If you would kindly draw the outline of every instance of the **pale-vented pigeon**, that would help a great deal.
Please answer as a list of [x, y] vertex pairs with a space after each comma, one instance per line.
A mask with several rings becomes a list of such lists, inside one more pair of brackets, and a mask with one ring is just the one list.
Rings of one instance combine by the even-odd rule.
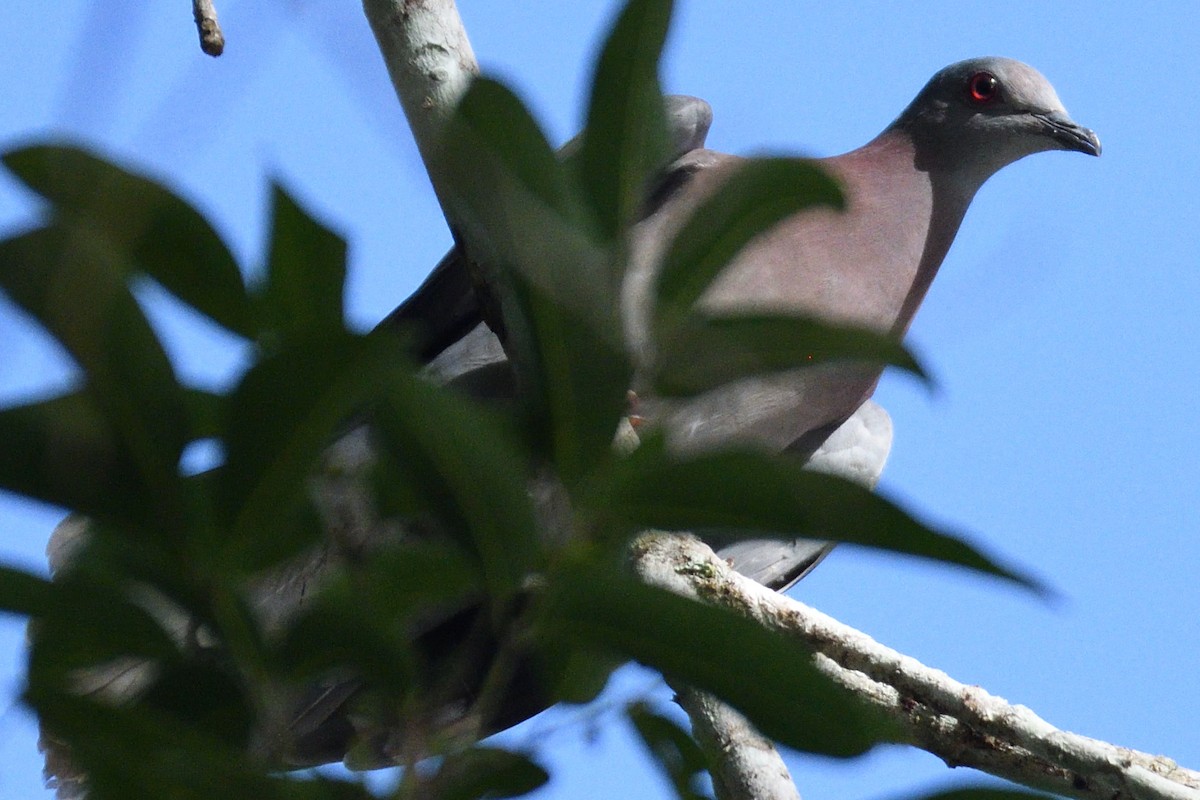
[[[1032, 67], [1007, 58], [978, 58], [957, 63], [938, 72], [897, 119], [872, 141], [857, 150], [817, 162], [839, 180], [848, 199], [845, 213], [823, 210], [802, 212], [758, 236], [729, 266], [702, 301], [709, 308], [727, 311], [765, 310], [806, 313], [903, 336], [950, 246], [975, 192], [996, 170], [1027, 155], [1045, 150], [1069, 150], [1100, 155], [1099, 137], [1071, 120], [1049, 82]], [[640, 393], [639, 413], [653, 424], [664, 426], [675, 449], [684, 451], [747, 440], [790, 451], [821, 469], [839, 452], [874, 445], [876, 461], [869, 483], [877, 478], [890, 441], [890, 423], [884, 410], [867, 402], [880, 376], [879, 368], [842, 364], [747, 380], [686, 402], [665, 403]], [[658, 180], [645, 218], [633, 231], [632, 252], [622, 299], [628, 342], [636, 362], [646, 367], [655, 347], [648, 339], [649, 289], [665, 249], [698, 204], [719, 189], [743, 159], [701, 148], [712, 116], [706, 103], [694, 98], [674, 97], [668, 107], [678, 157]], [[476, 389], [490, 382], [477, 380], [505, 356], [481, 318], [463, 259], [453, 251], [426, 281], [384, 324], [418, 323], [425, 330], [423, 356], [433, 358], [432, 371], [443, 380], [457, 377]], [[829, 549], [821, 542], [764, 540], [710, 543], [740, 571], [773, 588], [784, 589], [804, 575]], [[829, 437], [858, 412], [836, 439]]]
[[[975, 191], [998, 169], [1029, 154], [1058, 149], [1100, 155], [1098, 136], [1071, 121], [1051, 85], [1033, 68], [1011, 59], [983, 58], [956, 63], [938, 72], [898, 118], [865, 147], [818, 162], [841, 181], [848, 202], [846, 212], [804, 212], [759, 235], [725, 271], [702, 302], [715, 309], [770, 309], [807, 313], [868, 326], [900, 337], [905, 333], [953, 239]], [[881, 369], [844, 363], [745, 381], [679, 404], [642, 396], [639, 411], [654, 424], [666, 426], [672, 446], [683, 451], [750, 439], [806, 459], [811, 468], [856, 473], [873, 485], [890, 443], [890, 423], [884, 410], [869, 402]], [[694, 98], [671, 98], [668, 109], [677, 157], [651, 189], [645, 217], [633, 231], [632, 255], [622, 299], [628, 342], [636, 363], [643, 368], [654, 347], [647, 341], [648, 287], [666, 243], [701, 199], [715, 192], [741, 159], [701, 148], [712, 116], [707, 104]], [[487, 328], [462, 256], [453, 251], [409, 300], [381, 324], [416, 326], [423, 334], [418, 348], [432, 377], [482, 395], [504, 395], [511, 387], [501, 343]], [[295, 764], [338, 759], [356, 737], [384, 764], [404, 731], [361, 731], [351, 714], [354, 684], [335, 682], [316, 692], [293, 727]], [[482, 662], [474, 679], [464, 675], [463, 696], [434, 714], [441, 724], [485, 732], [502, 730], [554, 702], [532, 672], [521, 667], [486, 719], [464, 719], [488, 665]], [[829, 549], [823, 542], [763, 540], [713, 544], [742, 572], [774, 588], [784, 589], [804, 575]], [[469, 627], [474, 614], [459, 615], [428, 631], [421, 641], [451, 641]]]
[[[732, 263], [702, 302], [717, 309], [780, 309], [862, 324], [902, 337], [942, 261], [976, 190], [996, 170], [1026, 155], [1055, 148], [1099, 155], [1099, 139], [1070, 120], [1050, 84], [1034, 69], [1009, 59], [987, 58], [960, 62], [938, 72], [897, 120], [863, 148], [819, 162], [842, 182], [849, 205], [845, 214], [823, 211], [802, 213], [761, 234]], [[653, 424], [665, 426], [672, 445], [682, 451], [750, 439], [807, 459], [811, 468], [856, 473], [868, 484], [876, 478], [891, 438], [887, 414], [869, 401], [881, 370], [848, 364], [823, 366], [746, 381], [684, 403], [667, 403], [642, 395], [639, 410]], [[494, 732], [527, 718], [555, 700], [532, 664], [518, 664], [509, 683], [496, 691], [483, 719], [472, 701], [490, 672], [491, 658], [485, 609], [467, 608], [433, 622], [420, 634], [418, 648], [436, 654], [453, 650], [469, 636], [479, 663], [456, 665], [455, 695], [391, 724], [368, 723], [356, 713], [355, 699], [363, 688], [357, 679], [334, 676], [289, 705], [286, 742], [267, 741], [266, 750], [298, 767], [342, 759], [351, 751], [375, 766], [394, 762], [406, 743], [430, 729]], [[665, 244], [701, 199], [717, 191], [740, 159], [701, 149], [711, 116], [707, 104], [693, 98], [673, 98], [669, 107], [676, 158], [650, 193], [646, 218], [637, 225], [622, 305], [630, 349], [641, 368], [654, 350], [646, 335], [647, 288]], [[424, 331], [418, 349], [433, 378], [485, 395], [506, 392], [504, 351], [486, 326], [461, 255], [452, 252], [413, 296], [382, 324], [414, 324]], [[820, 542], [751, 541], [725, 545], [718, 550], [743, 572], [771, 587], [784, 588], [799, 579], [828, 549]], [[267, 587], [259, 609], [275, 615], [288, 587]], [[80, 535], [63, 524], [50, 542], [65, 546]]]

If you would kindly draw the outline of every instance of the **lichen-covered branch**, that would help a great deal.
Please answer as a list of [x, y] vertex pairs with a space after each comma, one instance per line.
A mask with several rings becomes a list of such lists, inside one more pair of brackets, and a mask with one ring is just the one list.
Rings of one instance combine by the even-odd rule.
[[1200, 772], [1184, 768], [1167, 758], [1143, 753], [1057, 729], [1026, 708], [967, 685], [880, 644], [864, 634], [786, 596], [780, 595], [736, 573], [699, 540], [687, 536], [652, 533], [641, 538], [633, 554], [637, 570], [648, 580], [685, 595], [731, 608], [786, 636], [796, 637], [812, 649], [817, 667], [898, 723], [905, 742], [939, 756], [950, 766], [968, 766], [1031, 787], [1089, 800], [1200, 800]]

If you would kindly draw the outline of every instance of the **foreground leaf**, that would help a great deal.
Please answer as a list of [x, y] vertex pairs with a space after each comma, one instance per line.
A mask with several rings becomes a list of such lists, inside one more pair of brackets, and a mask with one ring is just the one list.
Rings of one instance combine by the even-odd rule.
[[153, 524], [152, 507], [144, 501], [148, 492], [135, 460], [88, 392], [81, 391], [51, 399], [0, 410], [0, 486], [28, 497], [100, 518], [140, 528]]
[[13, 567], [0, 565], [0, 610], [28, 616], [37, 616], [46, 613], [53, 600], [53, 585], [43, 578]]
[[344, 330], [343, 296], [346, 270], [346, 242], [311, 216], [279, 185], [272, 186], [272, 210], [271, 237], [266, 281], [262, 291], [263, 313], [271, 329], [264, 333], [268, 341], [318, 339], [342, 334]]
[[479, 266], [485, 291], [499, 307], [505, 348], [515, 371], [531, 435], [540, 450], [551, 458], [566, 481], [573, 482], [606, 454], [624, 408], [631, 371], [620, 330], [612, 275], [614, 253], [595, 242], [553, 152], [519, 100], [501, 85], [480, 78], [473, 83], [447, 127], [440, 166], [451, 214], [468, 255]]
[[86, 150], [69, 146], [38, 145], [10, 151], [3, 156], [4, 164], [28, 186], [51, 202], [56, 215], [89, 228], [107, 244], [128, 269], [144, 272], [185, 303], [237, 334], [252, 336], [250, 305], [238, 267], [230, 251], [206, 219], [187, 203], [157, 183], [107, 162]]
[[696, 314], [675, 328], [671, 339], [661, 342], [653, 377], [655, 391], [664, 396], [689, 397], [753, 376], [839, 361], [848, 361], [897, 366], [923, 379], [928, 379], [922, 367], [900, 342], [893, 337], [865, 328], [834, 324], [811, 317], [774, 315], [708, 316]]
[[292, 343], [260, 361], [246, 373], [228, 401], [225, 463], [216, 477], [220, 509], [225, 523], [230, 526], [227, 542], [228, 565], [254, 572], [308, 545], [309, 536], [296, 536], [316, 529], [303, 524], [307, 480], [315, 471], [320, 457], [341, 427], [381, 392], [391, 373], [405, 368], [399, 343], [387, 336], [359, 337], [344, 335]]
[[39, 322], [67, 350], [84, 373], [87, 388], [97, 414], [104, 420], [136, 473], [138, 483], [147, 490], [145, 516], [156, 518], [162, 529], [181, 529], [187, 514], [177, 467], [183, 446], [192, 438], [185, 394], [162, 347], [130, 291], [117, 252], [82, 225], [55, 224], [0, 242], [0, 290]]
[[634, 219], [644, 203], [647, 180], [661, 167], [668, 151], [664, 104], [658, 81], [658, 65], [669, 25], [673, 3], [669, 0], [636, 0], [627, 4], [619, 15], [605, 43], [596, 66], [586, 124], [576, 164], [579, 178], [603, 237], [614, 240]]
[[477, 746], [444, 758], [438, 770], [431, 778], [421, 781], [417, 796], [431, 800], [476, 800], [480, 798], [506, 798], [524, 795], [546, 784], [550, 775], [527, 755], [497, 748]]
[[634, 704], [627, 709], [627, 715], [645, 746], [670, 781], [679, 800], [709, 800], [708, 796], [699, 790], [696, 784], [709, 768], [708, 761], [696, 742], [686, 730], [670, 719], [653, 711], [644, 704]]
[[1041, 594], [1047, 589], [1033, 578], [1002, 566], [957, 536], [932, 529], [881, 495], [848, 480], [804, 469], [798, 459], [751, 450], [729, 450], [682, 458], [673, 457], [659, 441], [651, 440], [598, 479], [587, 502], [601, 519], [630, 534], [649, 529], [692, 532], [724, 539], [773, 537], [829, 540], [867, 546], [953, 564], [1006, 580]]
[[499, 418], [448, 391], [429, 385], [414, 376], [394, 374], [371, 414], [378, 440], [390, 458], [389, 471], [409, 486], [413, 496], [424, 498], [428, 509], [450, 535], [479, 559], [489, 588], [496, 598], [509, 597], [543, 558], [534, 512], [527, 489], [530, 454], [521, 448]]
[[573, 567], [553, 575], [546, 599], [546, 623], [551, 634], [583, 646], [634, 659], [728, 702], [751, 720], [764, 734], [798, 750], [843, 757], [861, 754], [883, 739], [887, 729], [867, 708], [816, 670], [807, 651], [795, 642], [775, 635], [754, 622], [725, 609], [689, 600], [657, 587], [648, 586], [612, 567]]

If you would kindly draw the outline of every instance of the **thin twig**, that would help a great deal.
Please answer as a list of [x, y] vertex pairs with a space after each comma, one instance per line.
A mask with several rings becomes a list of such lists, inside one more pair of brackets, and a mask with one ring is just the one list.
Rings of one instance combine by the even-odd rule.
[[216, 11], [212, 0], [193, 0], [193, 14], [199, 35], [201, 48], [204, 53], [210, 56], [217, 57], [223, 53], [225, 42], [224, 36], [219, 24]]
[[672, 682], [668, 680], [676, 691], [676, 699], [691, 721], [693, 734], [702, 750], [709, 758], [711, 775], [717, 800], [801, 800], [799, 792], [783, 760], [773, 742], [761, 734], [736, 710], [707, 693]]

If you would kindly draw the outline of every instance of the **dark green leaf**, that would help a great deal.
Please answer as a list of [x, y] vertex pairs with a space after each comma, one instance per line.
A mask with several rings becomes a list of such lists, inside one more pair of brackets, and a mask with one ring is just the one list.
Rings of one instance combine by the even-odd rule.
[[126, 800], [133, 797], [158, 797], [176, 800], [207, 800], [213, 797], [265, 800], [374, 800], [374, 796], [363, 786], [313, 777], [293, 778], [271, 773], [280, 765], [252, 760], [241, 747], [179, 722], [176, 718], [139, 706], [114, 707], [86, 698], [33, 686], [29, 694], [45, 730], [69, 747], [72, 765], [88, 776], [88, 797], [97, 800]]
[[[147, 587], [153, 587], [154, 593], [178, 608], [181, 614], [203, 615], [208, 601], [208, 586], [197, 586], [194, 558], [189, 550], [181, 546], [158, 547], [147, 546], [146, 541], [128, 536], [126, 524], [108, 522], [94, 516], [84, 520], [77, 518], [64, 521], [62, 530], [56, 529], [52, 542], [57, 551], [55, 583], [78, 581], [84, 584], [124, 588], [143, 593]], [[199, 493], [197, 487], [189, 485], [189, 493]], [[184, 480], [189, 484], [195, 483], [198, 476]], [[170, 545], [180, 545], [180, 540], [171, 540]]]
[[676, 796], [681, 800], [708, 800], [708, 796], [695, 785], [709, 769], [707, 760], [692, 736], [678, 724], [664, 716], [654, 712], [646, 704], [639, 703], [630, 706], [627, 710], [628, 716], [651, 756], [656, 760], [675, 790]]
[[[575, 203], [555, 153], [537, 124], [516, 95], [503, 84], [485, 77], [474, 80], [456, 109], [445, 134], [445, 152], [437, 163], [459, 174], [480, 167], [478, 176], [485, 184], [497, 178], [488, 176], [489, 170], [502, 169], [505, 183], [536, 199], [544, 206], [564, 216], [570, 216]], [[468, 180], [455, 180], [452, 191], [473, 194]], [[472, 153], [461, 148], [479, 144], [480, 150], [475, 155], [480, 161], [472, 161]], [[446, 160], [459, 160], [458, 164], [447, 164]]]
[[344, 240], [306, 213], [277, 183], [272, 188], [272, 223], [267, 275], [262, 297], [266, 317], [272, 329], [266, 336], [268, 340], [282, 339], [317, 339], [343, 332], [343, 294], [346, 268], [345, 261], [346, 248]]
[[430, 778], [422, 782], [419, 795], [430, 800], [476, 800], [480, 798], [504, 798], [522, 796], [548, 783], [549, 774], [528, 756], [497, 748], [477, 746], [444, 758], [438, 771]]
[[13, 567], [0, 565], [0, 609], [27, 616], [38, 616], [44, 614], [51, 604], [53, 588], [51, 583], [43, 578]]
[[[119, 676], [130, 669], [128, 664], [108, 665], [111, 659], [133, 656], [153, 660], [173, 658], [178, 650], [157, 617], [133, 600], [131, 586], [107, 584], [72, 575], [55, 580], [47, 594], [48, 604], [38, 619], [38, 625], [31, 629], [34, 648], [31, 654], [31, 671], [51, 680], [62, 680], [69, 675], [72, 681], [88, 682], [73, 671], [93, 668]], [[167, 606], [144, 592], [139, 601], [161, 613], [165, 612]]]
[[510, 433], [497, 417], [453, 394], [412, 376], [393, 374], [386, 395], [373, 410], [372, 418], [377, 434], [398, 475], [413, 489], [412, 495], [425, 498], [432, 513], [452, 536], [480, 559], [489, 589], [501, 598], [513, 592], [541, 561], [541, 547], [527, 488], [530, 455], [516, 444]]
[[349, 592], [330, 589], [292, 622], [273, 652], [273, 661], [282, 674], [301, 680], [328, 680], [329, 673], [342, 676], [331, 689], [358, 685], [364, 678], [393, 697], [403, 693], [411, 684], [414, 672], [411, 644], [407, 636], [397, 636], [362, 612], [362, 606], [355, 602]]
[[719, 533], [722, 538], [749, 537], [807, 538], [852, 543], [951, 563], [1014, 582], [1042, 594], [1046, 590], [1035, 579], [998, 564], [959, 537], [929, 528], [890, 500], [853, 482], [808, 470], [795, 458], [752, 450], [728, 450], [681, 459], [671, 456], [663, 447], [652, 444], [640, 448], [598, 480], [584, 502], [616, 527], [631, 532], [650, 529]]
[[476, 602], [481, 582], [464, 555], [449, 543], [426, 540], [412, 540], [373, 554], [350, 567], [323, 578], [320, 593], [307, 601], [307, 607], [288, 627], [275, 652], [275, 660], [284, 673], [294, 678], [328, 678], [328, 670], [335, 669], [342, 673], [349, 667], [378, 688], [400, 693], [409, 688], [416, 670], [414, 660], [420, 658], [419, 636]]
[[808, 317], [768, 316], [712, 316], [695, 315], [673, 329], [670, 340], [662, 340], [655, 366], [655, 391], [665, 396], [692, 396], [747, 377], [836, 361], [859, 361], [867, 363], [895, 365], [922, 378], [927, 377], [919, 364], [896, 338], [867, 329], [834, 324]]
[[371, 554], [366, 564], [359, 566], [357, 596], [377, 609], [390, 609], [396, 621], [415, 618], [433, 608], [459, 605], [482, 588], [480, 576], [465, 553], [449, 542], [430, 539], [409, 538], [402, 543]]
[[640, 661], [692, 686], [713, 693], [746, 715], [762, 733], [796, 749], [843, 757], [861, 754], [880, 741], [887, 731], [880, 720], [814, 668], [810, 654], [796, 642], [774, 634], [753, 621], [721, 608], [705, 605], [643, 583], [612, 568], [576, 567], [554, 574], [547, 593], [546, 620], [552, 635]]
[[616, 670], [625, 662], [617, 657], [602, 657], [593, 652], [585, 652], [573, 647], [555, 647], [555, 643], [547, 643], [540, 655], [540, 665], [551, 695], [558, 702], [578, 704], [590, 703], [599, 696]]
[[185, 516], [177, 465], [184, 444], [191, 438], [184, 392], [175, 379], [171, 364], [126, 284], [124, 271], [118, 266], [119, 255], [84, 226], [58, 224], [0, 242], [0, 289], [45, 327], [64, 346], [84, 372], [88, 389], [96, 410], [111, 428], [147, 493], [143, 501], [163, 529], [181, 529]]
[[5, 489], [95, 517], [139, 525], [147, 524], [150, 510], [145, 501], [147, 491], [133, 459], [88, 392], [77, 392], [52, 399], [0, 410], [0, 483]]
[[635, 0], [626, 5], [618, 17], [600, 55], [594, 76], [586, 126], [577, 161], [580, 180], [604, 238], [614, 239], [632, 222], [644, 203], [647, 180], [663, 165], [668, 153], [665, 112], [658, 80], [658, 63], [668, 30], [673, 4], [670, 0]]
[[254, 720], [250, 701], [243, 689], [243, 684], [227, 671], [219, 667], [215, 659], [186, 662], [179, 658], [157, 666], [154, 680], [145, 694], [138, 697], [139, 703], [217, 740], [237, 746], [248, 746]]
[[610, 278], [616, 254], [595, 244], [580, 217], [552, 152], [517, 99], [501, 86], [482, 79], [473, 84], [447, 128], [440, 165], [448, 207], [470, 259], [482, 269], [482, 282], [498, 301], [505, 332], [505, 347], [515, 371], [531, 430], [544, 435], [538, 444], [570, 482], [606, 453], [624, 407], [630, 372], [618, 318], [615, 286]]
[[190, 422], [189, 429], [194, 439], [204, 439], [215, 438], [221, 435], [222, 427], [226, 413], [226, 403], [227, 399], [225, 395], [188, 387], [185, 391], [185, 397], [187, 412]]
[[225, 244], [201, 214], [178, 197], [152, 181], [119, 168], [80, 148], [41, 145], [12, 150], [3, 156], [4, 163], [21, 180], [52, 203], [56, 214], [84, 224], [100, 237], [125, 266], [146, 273], [183, 301], [235, 333], [252, 336], [251, 309], [238, 267]]
[[541, 451], [551, 458], [561, 478], [570, 486], [609, 456], [620, 418], [628, 411], [628, 391], [632, 378], [632, 366], [626, 349], [612, 336], [596, 330], [587, 318], [582, 318], [549, 297], [531, 290], [519, 297], [513, 308], [518, 310], [524, 324], [510, 328], [510, 342], [525, 356], [515, 364], [519, 384], [529, 389], [522, 396], [526, 403], [527, 423]]
[[696, 302], [741, 249], [755, 237], [783, 219], [813, 206], [824, 205], [839, 209], [843, 206], [842, 195], [835, 181], [811, 161], [788, 158], [747, 159], [722, 184], [719, 190], [701, 203], [672, 242], [657, 278], [654, 320], [660, 338], [673, 338], [672, 328], [684, 320]]
[[346, 336], [292, 343], [250, 368], [229, 400], [225, 463], [217, 477], [221, 509], [230, 528], [227, 555], [243, 569], [255, 570], [309, 543], [312, 527], [304, 523], [307, 482], [317, 467], [318, 460], [340, 426], [379, 392], [391, 373], [404, 363], [398, 344], [387, 336], [357, 338]]
[[506, 292], [514, 281], [529, 285], [593, 324], [601, 332], [620, 340], [615, 313], [615, 288], [610, 281], [611, 253], [597, 244], [581, 218], [578, 203], [548, 143], [520, 101], [505, 86], [481, 77], [473, 82], [444, 131], [441, 150], [433, 167], [442, 178], [442, 199], [468, 257], [468, 264], [481, 273], [474, 277], [500, 300], [506, 329], [520, 320], [509, 320]]

